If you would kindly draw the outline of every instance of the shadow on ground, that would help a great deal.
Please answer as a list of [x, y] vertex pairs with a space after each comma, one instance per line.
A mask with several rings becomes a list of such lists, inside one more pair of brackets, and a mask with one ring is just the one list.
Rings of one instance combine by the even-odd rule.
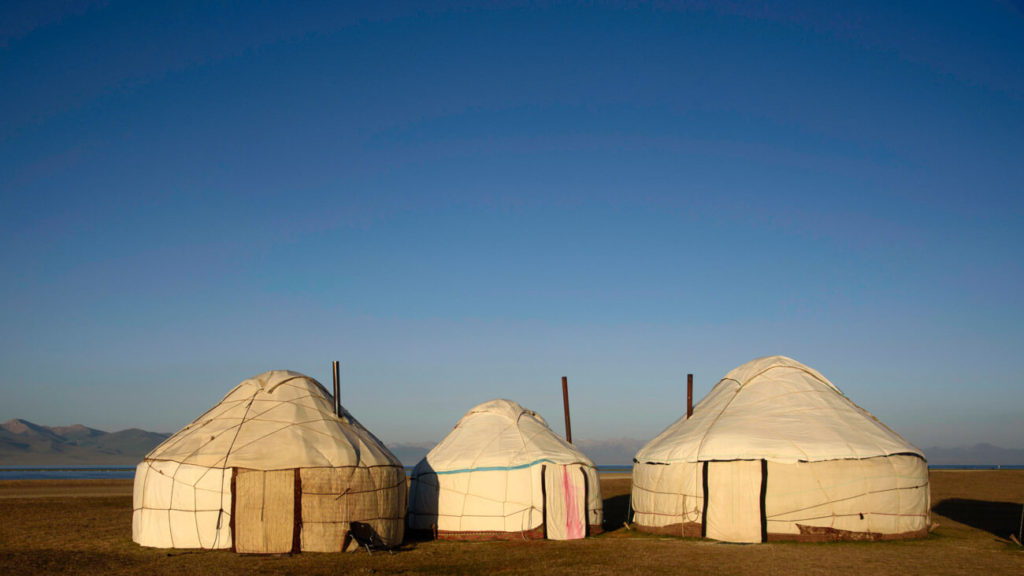
[[932, 511], [953, 520], [991, 533], [1001, 538], [1008, 538], [1011, 534], [1018, 535], [1021, 527], [1022, 514], [1024, 514], [1024, 505], [1017, 503], [985, 501], [956, 498], [942, 500], [933, 507]]
[[603, 500], [604, 512], [604, 529], [607, 531], [613, 531], [622, 528], [627, 519], [630, 494], [624, 494], [605, 499]]

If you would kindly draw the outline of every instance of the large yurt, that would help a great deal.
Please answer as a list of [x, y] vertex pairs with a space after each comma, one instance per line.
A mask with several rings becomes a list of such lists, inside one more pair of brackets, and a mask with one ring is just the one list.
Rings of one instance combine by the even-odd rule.
[[350, 527], [372, 537], [374, 533], [386, 546], [402, 543], [408, 494], [403, 466], [389, 450], [343, 408], [336, 410], [333, 397], [316, 380], [292, 371], [271, 371], [246, 380], [234, 388], [215, 406], [154, 449], [137, 467], [134, 485], [133, 540], [141, 545], [162, 548], [229, 548], [241, 553], [281, 553], [305, 551], [340, 551], [350, 543]]
[[639, 530], [736, 542], [758, 542], [787, 539], [819, 541], [911, 538], [925, 535], [929, 527], [930, 492], [927, 465], [923, 453], [852, 401], [819, 372], [785, 356], [758, 358], [730, 371], [695, 408], [689, 420], [684, 415], [641, 449], [635, 456], [631, 504]]
[[484, 540], [491, 539], [578, 539], [601, 531], [603, 507], [599, 477], [594, 463], [575, 447], [553, 432], [541, 416], [510, 400], [498, 399], [478, 405], [463, 416], [452, 431], [418, 463], [411, 476], [410, 491], [409, 525], [412, 530], [433, 530], [439, 538]]

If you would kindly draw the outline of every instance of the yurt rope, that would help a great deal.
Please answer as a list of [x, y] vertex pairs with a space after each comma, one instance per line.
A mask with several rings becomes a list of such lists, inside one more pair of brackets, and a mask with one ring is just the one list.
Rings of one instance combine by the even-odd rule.
[[[223, 460], [223, 465], [222, 469], [226, 470], [227, 463], [232, 449], [237, 438], [256, 397], [254, 394], [246, 406], [245, 411], [235, 431], [235, 434], [225, 453]], [[220, 514], [224, 514], [224, 491], [220, 490], [219, 505]], [[216, 536], [213, 543], [212, 548], [216, 548], [221, 536], [221, 531], [219, 527], [220, 518], [218, 518], [218, 528]], [[198, 525], [198, 516], [196, 520]], [[261, 517], [262, 519], [262, 510]]]
[[[306, 389], [289, 380], [279, 385], [300, 392], [295, 398], [277, 400], [264, 410], [257, 412], [255, 400], [259, 399], [258, 392], [250, 387], [236, 388], [213, 407], [152, 452], [155, 458], [146, 460], [142, 485], [143, 498], [137, 511], [142, 516], [148, 509], [167, 513], [164, 533], [173, 547], [182, 546], [212, 548], [220, 547], [223, 536], [232, 537], [231, 531], [225, 529], [225, 521], [231, 515], [224, 502], [231, 497], [231, 479], [230, 457], [249, 446], [289, 427], [296, 426], [314, 435], [331, 436], [320, 429], [319, 423], [335, 419], [324, 414], [315, 390]], [[380, 517], [385, 498], [376, 492], [397, 490], [405, 484], [404, 472], [399, 466], [394, 483], [371, 474], [370, 497]], [[205, 466], [185, 464], [199, 458], [215, 438], [226, 436], [233, 429], [233, 434], [223, 455], [216, 455], [218, 462]], [[320, 417], [297, 422], [274, 419], [274, 411], [283, 409], [283, 404], [321, 412]], [[281, 424], [277, 429], [253, 439], [246, 440], [240, 435], [242, 424], [254, 422]], [[180, 500], [181, 504], [149, 509], [144, 495], [160, 487], [170, 501]], [[172, 518], [180, 522], [182, 512], [190, 514], [194, 522], [195, 540], [180, 530], [172, 532]], [[185, 454], [171, 456], [167, 453], [195, 440], [197, 435], [201, 435], [196, 447]], [[216, 511], [216, 529], [212, 543], [204, 537], [213, 523], [205, 521]], [[260, 517], [265, 519], [265, 508], [268, 488], [264, 477]], [[386, 512], [387, 519], [401, 521], [400, 510]], [[156, 484], [156, 476], [150, 479], [149, 474], [158, 474], [170, 480], [167, 484]], [[346, 413], [346, 420], [352, 427], [365, 431], [363, 427]], [[226, 416], [237, 413], [245, 406], [238, 423], [225, 422], [239, 418]], [[237, 399], [231, 397], [243, 393], [253, 393], [249, 398]], [[199, 509], [212, 500], [217, 508]], [[381, 445], [380, 440], [374, 442], [367, 441], [367, 446]], [[218, 479], [214, 487], [209, 480], [215, 474]], [[377, 521], [384, 518], [365, 519]], [[343, 430], [346, 437], [352, 435]]]

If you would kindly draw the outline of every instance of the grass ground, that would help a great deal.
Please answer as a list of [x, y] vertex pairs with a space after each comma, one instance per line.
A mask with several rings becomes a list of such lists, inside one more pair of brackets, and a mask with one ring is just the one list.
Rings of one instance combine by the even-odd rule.
[[1024, 471], [932, 471], [933, 521], [939, 525], [927, 539], [900, 542], [792, 543], [740, 545], [648, 535], [622, 527], [631, 482], [627, 476], [602, 478], [609, 530], [601, 536], [580, 541], [445, 542], [441, 541], [410, 542], [394, 553], [302, 554], [291, 556], [241, 556], [225, 551], [158, 550], [139, 547], [131, 541], [131, 480], [34, 481], [0, 481], [0, 574], [144, 574], [148, 576], [199, 574], [478, 574], [548, 573], [553, 574], [734, 574], [763, 576], [769, 574], [1024, 574], [1024, 550], [1006, 539], [1016, 528], [1024, 498]]

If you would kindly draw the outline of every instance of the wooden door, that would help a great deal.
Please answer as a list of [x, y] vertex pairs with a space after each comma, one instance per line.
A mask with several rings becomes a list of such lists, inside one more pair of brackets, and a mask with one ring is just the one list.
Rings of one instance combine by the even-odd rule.
[[235, 548], [238, 553], [287, 553], [292, 551], [296, 526], [295, 511], [295, 470], [266, 471], [238, 469], [235, 481], [235, 531], [234, 536]]

